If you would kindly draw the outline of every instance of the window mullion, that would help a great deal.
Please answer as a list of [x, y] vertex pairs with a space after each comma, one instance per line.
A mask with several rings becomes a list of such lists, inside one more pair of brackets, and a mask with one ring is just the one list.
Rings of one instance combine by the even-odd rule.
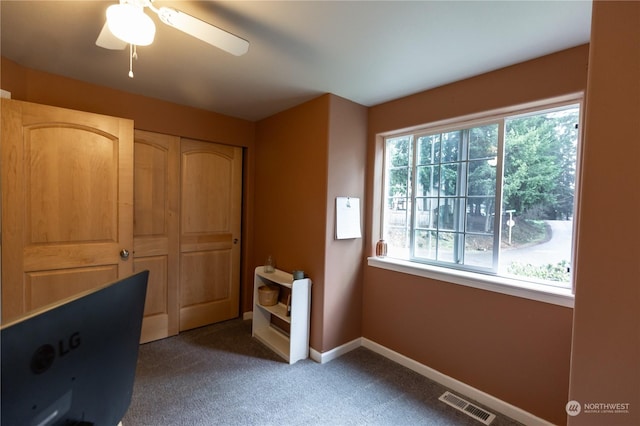
[[469, 128], [462, 131], [461, 151], [459, 155], [456, 198], [457, 211], [455, 227], [456, 235], [455, 262], [459, 264], [464, 264], [464, 258], [465, 236], [466, 232], [465, 227], [466, 208], [467, 188], [467, 176], [468, 170], [467, 163], [468, 159], [469, 135]]
[[503, 207], [502, 202], [504, 174], [504, 161], [505, 147], [504, 141], [505, 137], [506, 123], [504, 119], [498, 120], [498, 146], [496, 170], [496, 183], [495, 206], [494, 229], [493, 260], [493, 271], [497, 273], [499, 266], [499, 261], [501, 245], [502, 221], [502, 215]]
[[419, 138], [414, 136], [411, 143], [411, 150], [412, 150], [410, 158], [411, 163], [410, 166], [410, 178], [411, 182], [409, 194], [410, 207], [408, 205], [406, 210], [410, 217], [408, 221], [410, 233], [409, 237], [410, 257], [412, 260], [415, 256], [415, 235], [416, 233], [415, 228], [417, 203], [416, 196], [417, 178], [418, 180], [417, 171], [417, 154], [418, 150], [416, 145]]

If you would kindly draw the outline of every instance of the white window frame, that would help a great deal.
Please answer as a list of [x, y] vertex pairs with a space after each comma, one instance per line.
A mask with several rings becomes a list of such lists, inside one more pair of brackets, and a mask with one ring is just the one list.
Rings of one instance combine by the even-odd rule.
[[[571, 288], [566, 288], [496, 275], [490, 275], [459, 268], [386, 257], [368, 257], [368, 265], [374, 267], [480, 289], [572, 308], [574, 303], [575, 267], [571, 269]], [[375, 181], [374, 205], [377, 211], [374, 215], [373, 243], [383, 234], [384, 204], [386, 200], [384, 192], [384, 141], [386, 137], [393, 137], [411, 134], [415, 135], [457, 129], [465, 129], [491, 122], [503, 122], [508, 117], [528, 114], [573, 104], [580, 104], [580, 123], [583, 122], [584, 111], [583, 92], [569, 95], [491, 111], [442, 121], [397, 131], [387, 132], [377, 135], [377, 146], [376, 155], [380, 157], [376, 163], [377, 171], [374, 175], [380, 178]], [[574, 226], [571, 264], [575, 265], [576, 231], [578, 223], [579, 195], [579, 185], [581, 169], [581, 152], [582, 148], [581, 125], [578, 131], [574, 201]]]

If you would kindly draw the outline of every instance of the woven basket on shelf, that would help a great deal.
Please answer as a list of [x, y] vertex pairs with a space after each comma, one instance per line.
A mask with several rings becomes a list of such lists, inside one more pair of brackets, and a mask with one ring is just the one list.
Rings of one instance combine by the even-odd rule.
[[277, 287], [267, 286], [265, 285], [258, 288], [259, 304], [265, 306], [272, 306], [277, 304], [278, 300], [279, 292], [279, 288]]

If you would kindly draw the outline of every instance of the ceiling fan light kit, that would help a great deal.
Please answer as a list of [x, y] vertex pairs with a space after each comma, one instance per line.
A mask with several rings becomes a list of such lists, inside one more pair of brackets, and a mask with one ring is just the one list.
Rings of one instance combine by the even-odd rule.
[[153, 42], [155, 35], [155, 25], [150, 17], [144, 13], [142, 6], [126, 3], [113, 5], [108, 7], [106, 11], [108, 28], [113, 35], [129, 44], [141, 46], [145, 46], [149, 45]]
[[108, 7], [106, 12], [107, 20], [96, 41], [96, 45], [107, 49], [116, 50], [124, 49], [128, 43], [130, 47], [130, 64], [129, 77], [133, 78], [132, 65], [133, 59], [137, 59], [136, 46], [147, 46], [153, 42], [156, 29], [153, 20], [144, 12], [146, 8], [157, 14], [161, 22], [202, 41], [236, 56], [240, 56], [248, 52], [249, 42], [244, 39], [181, 11], [166, 7], [156, 8], [153, 4], [153, 0], [120, 0], [119, 4], [115, 4]]

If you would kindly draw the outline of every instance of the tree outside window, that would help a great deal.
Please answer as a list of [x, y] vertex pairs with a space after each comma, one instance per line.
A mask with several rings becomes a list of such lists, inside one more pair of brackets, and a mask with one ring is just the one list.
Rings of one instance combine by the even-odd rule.
[[515, 116], [498, 117], [469, 127], [417, 132], [409, 135], [393, 136], [385, 138], [385, 169], [383, 235], [389, 247], [387, 256], [442, 266], [545, 282], [554, 285], [569, 286], [575, 186], [579, 103]]

